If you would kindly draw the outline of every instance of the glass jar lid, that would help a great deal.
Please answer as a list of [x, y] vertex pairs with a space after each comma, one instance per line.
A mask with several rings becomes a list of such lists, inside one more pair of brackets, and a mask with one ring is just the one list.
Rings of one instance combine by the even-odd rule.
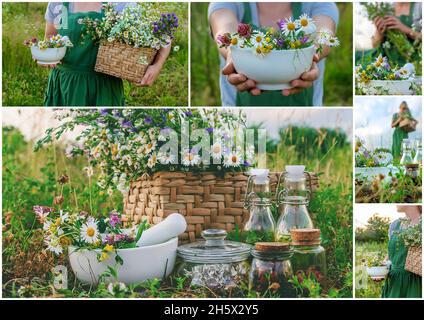
[[295, 246], [303, 246], [320, 245], [321, 241], [320, 236], [320, 229], [315, 229], [312, 228], [308, 229], [293, 229], [289, 232], [291, 232], [292, 245]]
[[188, 262], [201, 264], [241, 262], [248, 259], [250, 255], [251, 246], [244, 243], [226, 240], [227, 232], [221, 229], [208, 229], [200, 233], [205, 240], [183, 245], [177, 248], [177, 252], [179, 257]]
[[291, 258], [293, 254], [293, 250], [289, 243], [277, 242], [257, 242], [255, 246], [251, 253], [255, 258], [267, 260], [287, 260]]

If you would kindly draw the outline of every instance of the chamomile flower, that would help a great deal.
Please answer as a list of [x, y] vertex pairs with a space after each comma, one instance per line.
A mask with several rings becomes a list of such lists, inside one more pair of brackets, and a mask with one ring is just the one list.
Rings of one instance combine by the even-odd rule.
[[157, 156], [156, 153], [152, 153], [148, 160], [147, 166], [150, 168], [152, 168], [156, 165], [158, 158], [157, 160]]
[[96, 221], [94, 218], [89, 218], [86, 223], [83, 224], [80, 230], [80, 235], [83, 241], [84, 241], [90, 244], [94, 244], [98, 242], [100, 234], [99, 233]]
[[311, 34], [315, 32], [316, 32], [317, 29], [316, 26], [313, 21], [307, 14], [302, 14], [297, 21], [297, 23], [300, 29], [299, 30], [304, 32], [306, 34]]
[[401, 68], [395, 72], [395, 75], [400, 78], [403, 79], [408, 79], [411, 75], [411, 74], [407, 68], [403, 67]]
[[386, 66], [388, 62], [387, 61], [387, 57], [383, 57], [381, 53], [376, 59], [373, 65], [379, 70], [380, 70]]
[[188, 149], [183, 153], [183, 157], [182, 161], [183, 165], [187, 166], [191, 166], [199, 164], [201, 159], [199, 155], [192, 150], [188, 150]]
[[175, 156], [168, 152], [166, 153], [161, 153], [158, 155], [158, 159], [160, 163], [166, 165], [171, 163], [174, 162], [175, 158]]
[[237, 167], [241, 165], [242, 161], [242, 157], [240, 153], [232, 151], [233, 152], [229, 152], [229, 154], [225, 156], [224, 162], [224, 166], [227, 167]]
[[256, 31], [253, 35], [251, 40], [252, 40], [253, 45], [255, 48], [262, 47], [264, 46], [265, 42], [266, 36], [263, 32], [259, 31]]
[[211, 155], [214, 160], [220, 160], [222, 156], [223, 150], [221, 142], [216, 142], [212, 145], [211, 150]]
[[283, 33], [286, 37], [294, 35], [299, 26], [299, 21], [297, 20], [293, 21], [291, 17], [290, 18], [286, 18], [282, 24], [281, 25], [282, 28], [281, 29]]
[[145, 151], [144, 149], [145, 154], [150, 154], [156, 147], [156, 142], [153, 140], [151, 141], [145, 145]]
[[63, 248], [60, 243], [59, 238], [51, 236], [45, 239], [45, 243], [47, 246], [47, 250], [48, 250], [56, 254], [57, 255], [61, 254], [63, 252]]

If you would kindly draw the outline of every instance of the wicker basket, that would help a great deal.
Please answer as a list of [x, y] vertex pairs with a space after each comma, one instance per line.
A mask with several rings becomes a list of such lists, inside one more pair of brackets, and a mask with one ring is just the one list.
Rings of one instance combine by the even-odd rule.
[[403, 131], [408, 132], [412, 132], [416, 130], [416, 128], [418, 121], [417, 121], [413, 119], [403, 119], [399, 124], [399, 126]]
[[413, 247], [409, 248], [405, 264], [405, 270], [411, 272], [420, 276], [422, 276], [422, 247]]
[[95, 71], [103, 73], [127, 80], [131, 82], [136, 82], [141, 80], [145, 73], [148, 66], [154, 61], [157, 50], [150, 48], [134, 48], [134, 47], [116, 42], [106, 42], [101, 44], [99, 48], [95, 67]]
[[[249, 216], [249, 212], [244, 207], [244, 200], [248, 176], [243, 173], [227, 173], [222, 178], [212, 173], [157, 172], [150, 177], [146, 174], [138, 180], [131, 183], [130, 190], [124, 198], [124, 220], [138, 222], [145, 220], [151, 224], [157, 224], [170, 214], [176, 212], [184, 215], [188, 225], [186, 232], [180, 236], [181, 243], [192, 242], [201, 237], [201, 230], [212, 228], [219, 228], [231, 231], [237, 223], [241, 228]], [[309, 174], [309, 183], [313, 190], [318, 187], [318, 177], [314, 174]], [[274, 172], [271, 176], [271, 189], [275, 191], [278, 180], [278, 174]]]

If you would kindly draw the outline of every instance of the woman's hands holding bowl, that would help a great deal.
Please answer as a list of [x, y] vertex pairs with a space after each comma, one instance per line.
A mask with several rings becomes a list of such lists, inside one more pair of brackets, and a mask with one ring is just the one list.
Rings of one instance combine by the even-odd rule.
[[[227, 65], [223, 68], [222, 73], [227, 76], [228, 82], [236, 87], [237, 90], [242, 92], [247, 91], [254, 96], [259, 95], [263, 92], [256, 87], [256, 82], [252, 79], [247, 78], [244, 74], [238, 74], [235, 69], [230, 52], [228, 52], [226, 62], [227, 60]], [[319, 58], [317, 54], [314, 54], [312, 66], [310, 70], [302, 74], [299, 79], [292, 80], [290, 84], [294, 88], [286, 89], [282, 89], [282, 95], [287, 96], [299, 93], [305, 89], [311, 87], [313, 83], [319, 76], [319, 70], [317, 64]]]

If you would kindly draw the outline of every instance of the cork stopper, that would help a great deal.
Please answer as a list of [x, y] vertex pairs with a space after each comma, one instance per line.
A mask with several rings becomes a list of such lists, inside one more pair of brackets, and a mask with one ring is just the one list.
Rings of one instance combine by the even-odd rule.
[[291, 231], [292, 245], [296, 246], [309, 245], [318, 245], [321, 243], [320, 236], [320, 229], [292, 229]]
[[257, 251], [264, 252], [275, 252], [290, 251], [290, 245], [289, 243], [277, 242], [259, 242], [255, 244], [255, 248]]

